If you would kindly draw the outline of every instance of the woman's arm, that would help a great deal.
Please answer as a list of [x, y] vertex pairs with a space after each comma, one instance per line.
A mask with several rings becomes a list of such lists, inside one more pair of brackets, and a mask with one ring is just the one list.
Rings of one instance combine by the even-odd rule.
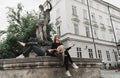
[[55, 50], [57, 49], [54, 48], [54, 44], [53, 42], [50, 49], [48, 49], [49, 53], [51, 53]]
[[73, 44], [73, 45], [67, 48], [66, 47], [66, 51], [70, 50], [71, 48], [75, 46], [75, 44]]

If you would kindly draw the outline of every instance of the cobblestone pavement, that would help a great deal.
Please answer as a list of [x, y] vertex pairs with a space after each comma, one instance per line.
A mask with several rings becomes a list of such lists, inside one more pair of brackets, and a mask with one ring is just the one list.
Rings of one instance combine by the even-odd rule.
[[118, 72], [117, 72], [114, 70], [101, 70], [101, 72], [102, 78], [120, 78], [120, 71]]

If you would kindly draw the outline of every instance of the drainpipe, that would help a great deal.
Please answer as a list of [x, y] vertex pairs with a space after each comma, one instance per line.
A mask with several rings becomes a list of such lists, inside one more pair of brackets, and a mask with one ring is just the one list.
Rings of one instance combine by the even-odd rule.
[[115, 39], [116, 46], [118, 54], [119, 57], [120, 55], [119, 50], [117, 44], [117, 40], [114, 27], [111, 14], [110, 11], [110, 7], [108, 2], [108, 12], [110, 17], [111, 25], [113, 30], [113, 34]]
[[93, 33], [93, 29], [92, 25], [91, 16], [89, 4], [88, 0], [87, 0], [87, 4], [89, 17], [90, 25], [92, 37], [94, 46], [95, 53], [96, 55], [96, 59], [97, 57], [97, 52], [96, 45]]

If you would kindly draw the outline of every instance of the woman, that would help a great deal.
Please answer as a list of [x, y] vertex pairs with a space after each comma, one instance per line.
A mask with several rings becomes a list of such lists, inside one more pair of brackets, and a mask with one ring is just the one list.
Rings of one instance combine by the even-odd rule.
[[57, 34], [54, 38], [54, 42], [51, 47], [52, 48], [48, 50], [51, 55], [54, 56], [58, 57], [60, 53], [62, 56], [62, 62], [65, 66], [66, 70], [66, 74], [67, 76], [71, 76], [69, 69], [69, 60], [70, 62], [71, 63], [73, 68], [76, 69], [80, 68], [72, 61], [71, 57], [68, 52], [69, 49], [72, 49], [70, 48], [74, 46], [74, 45], [70, 47], [66, 49], [64, 47], [60, 41], [60, 39], [58, 35]]
[[38, 43], [36, 38], [29, 37], [31, 38], [27, 41], [29, 42], [24, 43], [24, 42], [17, 41], [18, 43], [24, 47], [26, 47], [26, 48], [22, 54], [15, 58], [21, 58], [28, 57], [30, 52], [33, 50], [38, 56], [44, 56], [45, 54], [45, 53], [41, 48]]

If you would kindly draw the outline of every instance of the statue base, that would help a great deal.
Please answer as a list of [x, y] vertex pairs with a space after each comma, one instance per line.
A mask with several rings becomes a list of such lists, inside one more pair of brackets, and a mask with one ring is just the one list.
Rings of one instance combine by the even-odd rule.
[[[60, 65], [60, 60], [54, 57], [46, 56], [48, 57], [43, 56], [41, 57], [31, 58], [27, 58], [15, 59], [17, 58], [11, 59], [1, 59], [0, 62], [0, 78], [68, 78], [65, 73], [66, 71], [64, 67]], [[72, 58], [75, 63], [79, 66], [79, 68], [76, 72], [72, 67], [70, 67], [70, 71], [72, 75], [70, 78], [101, 78], [101, 71], [100, 73], [101, 61], [98, 59], [93, 59], [77, 58]]]

